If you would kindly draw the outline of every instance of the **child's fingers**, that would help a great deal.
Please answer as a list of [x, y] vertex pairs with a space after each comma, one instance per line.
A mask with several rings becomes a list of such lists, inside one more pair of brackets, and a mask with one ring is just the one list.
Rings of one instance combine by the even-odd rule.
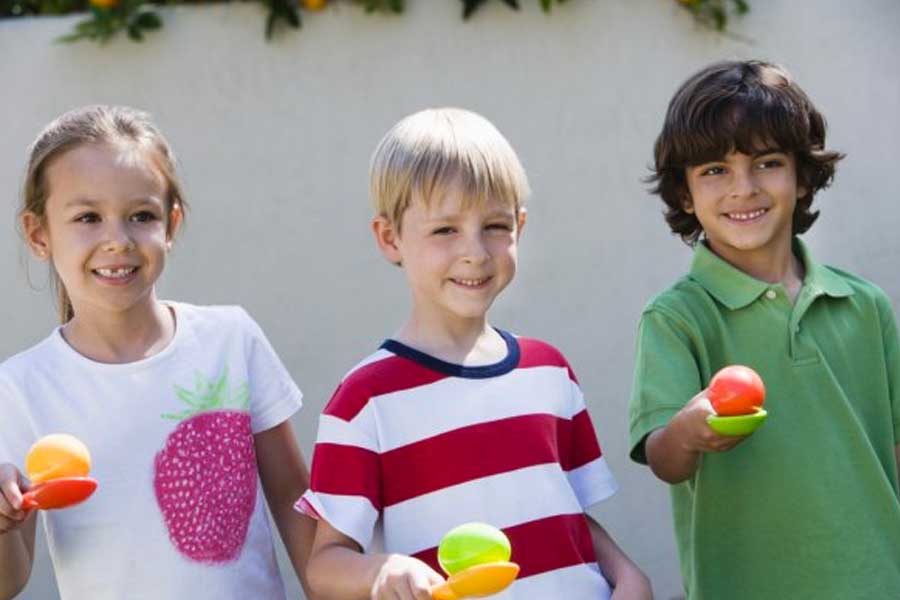
[[21, 487], [24, 483], [17, 469], [9, 464], [0, 465], [0, 496], [12, 509], [17, 511], [21, 509], [22, 503], [22, 491]]
[[431, 600], [431, 590], [433, 586], [432, 579], [429, 573], [416, 572], [409, 578], [409, 586], [410, 598], [417, 600]]
[[[14, 508], [4, 495], [0, 494], [0, 534], [5, 533], [19, 526], [24, 521], [26, 514], [23, 510]], [[19, 506], [22, 506], [20, 501]]]

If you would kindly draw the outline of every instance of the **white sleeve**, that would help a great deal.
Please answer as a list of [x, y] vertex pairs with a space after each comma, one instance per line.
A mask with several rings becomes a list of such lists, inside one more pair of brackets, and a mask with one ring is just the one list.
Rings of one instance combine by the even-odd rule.
[[21, 470], [24, 470], [24, 461], [26, 453], [36, 438], [36, 434], [32, 429], [28, 409], [28, 403], [17, 387], [9, 380], [4, 372], [0, 371], [0, 463], [11, 463]]
[[252, 433], [259, 433], [280, 424], [289, 418], [302, 406], [302, 393], [286, 368], [277, 355], [260, 327], [245, 310], [240, 308], [241, 322], [246, 334], [248, 369], [248, 386]]

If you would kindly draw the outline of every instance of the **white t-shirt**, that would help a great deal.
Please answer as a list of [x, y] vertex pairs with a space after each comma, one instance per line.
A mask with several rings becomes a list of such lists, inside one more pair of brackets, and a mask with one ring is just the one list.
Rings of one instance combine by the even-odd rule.
[[58, 329], [40, 343], [0, 364], [0, 462], [11, 462], [22, 469], [28, 448], [42, 435], [69, 432], [87, 444], [92, 458], [91, 476], [100, 482], [96, 493], [82, 505], [43, 513], [49, 548], [62, 598], [76, 600], [189, 598], [242, 599], [282, 599], [286, 596], [277, 566], [257, 470], [252, 435], [283, 423], [300, 407], [302, 395], [256, 323], [240, 307], [199, 307], [181, 303], [167, 303], [175, 312], [177, 326], [173, 340], [163, 351], [149, 358], [126, 364], [101, 364], [82, 356], [66, 343]]

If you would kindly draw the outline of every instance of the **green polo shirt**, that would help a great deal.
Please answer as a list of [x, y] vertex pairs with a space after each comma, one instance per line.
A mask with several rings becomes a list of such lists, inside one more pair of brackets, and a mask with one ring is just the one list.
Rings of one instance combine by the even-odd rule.
[[681, 407], [707, 385], [714, 372], [730, 364], [745, 364], [758, 371], [766, 385], [769, 418], [751, 437], [729, 452], [704, 454], [692, 479], [670, 487], [684, 585], [690, 600], [900, 599], [900, 513], [895, 446], [900, 438], [900, 344], [890, 301], [880, 289], [858, 277], [814, 262], [803, 243], [795, 239], [794, 250], [805, 266], [806, 277], [793, 305], [782, 286], [755, 279], [726, 263], [701, 243], [696, 249], [690, 273], [650, 302], [641, 316], [630, 417], [631, 457], [645, 464], [644, 441], [649, 432], [666, 425]]

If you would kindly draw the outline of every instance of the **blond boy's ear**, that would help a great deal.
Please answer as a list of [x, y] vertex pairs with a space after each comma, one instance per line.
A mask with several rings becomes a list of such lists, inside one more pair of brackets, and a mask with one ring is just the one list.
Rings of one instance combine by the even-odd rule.
[[516, 237], [518, 241], [526, 224], [527, 218], [527, 208], [522, 207], [518, 209], [517, 222], [517, 226]]
[[49, 237], [44, 219], [40, 217], [32, 212], [24, 212], [21, 217], [21, 224], [24, 234], [26, 243], [33, 254], [40, 260], [47, 260], [50, 256], [50, 250]]
[[376, 216], [373, 220], [371, 226], [375, 239], [377, 245], [380, 251], [387, 260], [393, 264], [398, 266], [402, 266], [402, 257], [398, 246], [399, 236], [398, 232], [395, 226], [388, 218], [381, 216]]

